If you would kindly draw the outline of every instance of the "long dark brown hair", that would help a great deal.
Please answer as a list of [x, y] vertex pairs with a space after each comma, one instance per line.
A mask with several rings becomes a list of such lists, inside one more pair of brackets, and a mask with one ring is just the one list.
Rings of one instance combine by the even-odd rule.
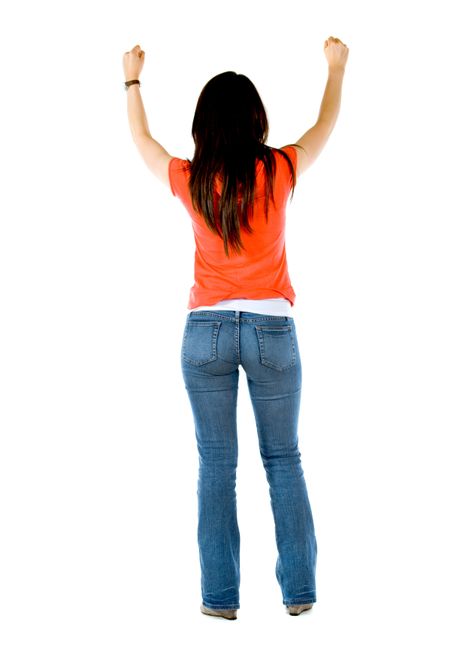
[[[269, 195], [274, 202], [273, 180], [276, 169], [276, 161], [273, 150], [279, 151], [288, 162], [292, 180], [291, 201], [296, 183], [295, 171], [289, 156], [282, 150], [265, 145], [269, 129], [266, 111], [256, 88], [249, 78], [232, 70], [217, 75], [208, 81], [202, 90], [198, 100], [192, 127], [195, 150], [190, 166], [189, 188], [193, 207], [204, 218], [208, 228], [223, 239], [226, 256], [229, 257], [229, 246], [240, 254], [242, 246], [240, 226], [249, 233], [253, 232], [248, 219], [253, 215], [256, 163], [258, 159], [263, 161], [266, 179], [265, 190], [265, 215], [267, 224], [268, 218]], [[220, 197], [214, 187], [216, 175], [220, 176], [222, 187]], [[238, 193], [242, 198], [238, 204]]]

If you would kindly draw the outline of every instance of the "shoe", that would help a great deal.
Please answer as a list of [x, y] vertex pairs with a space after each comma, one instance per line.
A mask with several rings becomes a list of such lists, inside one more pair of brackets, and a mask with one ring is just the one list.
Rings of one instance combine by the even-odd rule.
[[313, 606], [312, 602], [311, 604], [299, 605], [287, 605], [286, 608], [287, 612], [291, 615], [298, 615], [302, 612], [311, 609]]
[[222, 617], [226, 619], [232, 620], [237, 619], [237, 609], [213, 609], [206, 607], [202, 604], [200, 607], [201, 612], [207, 615], [218, 617]]

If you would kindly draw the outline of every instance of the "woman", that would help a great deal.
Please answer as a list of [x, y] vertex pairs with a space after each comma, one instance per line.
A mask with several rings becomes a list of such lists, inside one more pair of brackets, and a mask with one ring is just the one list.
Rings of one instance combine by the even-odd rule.
[[145, 52], [137, 45], [123, 56], [129, 122], [134, 142], [149, 168], [180, 199], [191, 217], [195, 241], [195, 284], [191, 287], [181, 349], [181, 367], [193, 414], [199, 459], [198, 494], [198, 542], [201, 572], [202, 613], [235, 620], [239, 603], [240, 567], [240, 535], [237, 520], [235, 487], [238, 450], [236, 417], [239, 365], [244, 368], [257, 427], [260, 452], [269, 486], [278, 554], [275, 570], [284, 605], [291, 616], [310, 609], [316, 601], [315, 577], [317, 549], [314, 524], [298, 447], [297, 430], [301, 388], [301, 362], [292, 308], [296, 298], [288, 273], [284, 241], [286, 196], [294, 189], [298, 175], [303, 174], [321, 152], [337, 120], [348, 49], [339, 39], [330, 36], [323, 45], [328, 65], [328, 78], [317, 122], [297, 142], [278, 149], [267, 146], [268, 124], [264, 106], [251, 80], [230, 70], [214, 77], [205, 85], [198, 99], [192, 130], [196, 150], [192, 160], [173, 157], [150, 135], [139, 87]]

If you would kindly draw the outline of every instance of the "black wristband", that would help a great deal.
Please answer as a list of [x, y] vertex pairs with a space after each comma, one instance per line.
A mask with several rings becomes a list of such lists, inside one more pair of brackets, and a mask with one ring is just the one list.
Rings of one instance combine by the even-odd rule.
[[130, 80], [125, 82], [124, 87], [125, 85], [125, 90], [128, 91], [129, 86], [130, 86], [137, 83], [140, 87], [140, 80], [138, 79], [133, 79], [135, 80]]

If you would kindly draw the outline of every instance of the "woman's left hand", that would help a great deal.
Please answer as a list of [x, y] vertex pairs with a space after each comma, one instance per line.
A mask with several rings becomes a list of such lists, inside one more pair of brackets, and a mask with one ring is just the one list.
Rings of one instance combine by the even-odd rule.
[[138, 79], [143, 67], [145, 59], [145, 53], [138, 44], [130, 51], [124, 53], [123, 58], [123, 65], [125, 76], [125, 81], [128, 81], [132, 79]]

